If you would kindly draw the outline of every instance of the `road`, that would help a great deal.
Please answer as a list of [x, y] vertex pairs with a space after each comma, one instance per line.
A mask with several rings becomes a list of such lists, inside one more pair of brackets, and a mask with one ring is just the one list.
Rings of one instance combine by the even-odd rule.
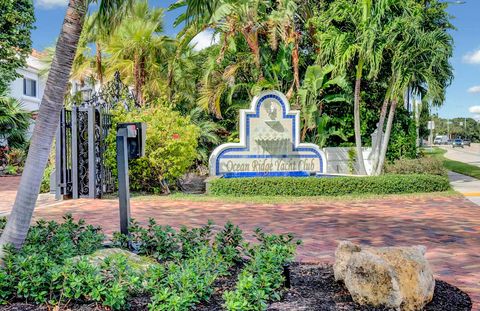
[[[464, 195], [468, 199], [474, 203], [480, 206], [480, 180], [467, 176], [453, 172], [449, 172], [449, 176], [452, 186], [454, 190]], [[444, 156], [449, 159], [470, 164], [471, 165], [480, 166], [480, 144], [473, 144], [469, 147], [459, 148], [453, 148], [450, 146], [442, 146], [443, 149], [447, 150]]]
[[444, 156], [449, 159], [466, 163], [473, 165], [480, 166], [480, 144], [476, 143], [478, 144], [473, 144], [469, 147], [467, 146], [463, 148], [453, 148], [450, 146], [442, 146], [440, 147], [448, 151]]

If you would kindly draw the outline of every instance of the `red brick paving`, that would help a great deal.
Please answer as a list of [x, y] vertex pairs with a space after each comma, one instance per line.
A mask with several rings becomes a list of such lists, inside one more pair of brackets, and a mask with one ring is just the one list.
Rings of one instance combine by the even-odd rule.
[[[16, 194], [17, 188], [20, 182], [20, 176], [0, 176], [0, 216], [3, 216], [9, 213], [14, 202]], [[40, 194], [36, 205], [44, 207], [53, 205], [57, 205], [59, 203], [54, 200], [53, 196], [48, 195]]]
[[[149, 217], [154, 217], [160, 224], [168, 224], [177, 228], [182, 225], [193, 226], [204, 225], [209, 218], [221, 227], [229, 219], [249, 234], [257, 227], [261, 227], [270, 232], [292, 232], [304, 242], [298, 253], [298, 260], [309, 262], [333, 262], [335, 249], [337, 241], [344, 239], [375, 246], [413, 245], [420, 244], [427, 246], [427, 257], [433, 266], [436, 276], [461, 288], [471, 295], [474, 305], [474, 310], [480, 310], [480, 207], [461, 197], [432, 195], [428, 196], [405, 198], [392, 198], [351, 201], [330, 201], [295, 204], [254, 204], [207, 202], [194, 202], [161, 197], [144, 199], [133, 199], [131, 203], [132, 217], [144, 224]], [[58, 219], [67, 212], [72, 213], [75, 217], [88, 219], [88, 223], [102, 226], [107, 234], [118, 230], [118, 205], [116, 200], [83, 200], [65, 201], [47, 208], [43, 207], [36, 210], [34, 218]], [[0, 189], [0, 203], [5, 197]]]

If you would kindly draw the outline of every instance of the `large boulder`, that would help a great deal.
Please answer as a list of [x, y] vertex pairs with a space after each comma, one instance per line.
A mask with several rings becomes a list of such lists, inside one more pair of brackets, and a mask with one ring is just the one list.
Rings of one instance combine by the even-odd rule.
[[432, 270], [424, 255], [426, 250], [424, 246], [406, 247], [385, 247], [381, 248], [363, 247], [344, 240], [339, 245], [335, 254], [334, 274], [336, 280], [344, 282], [354, 301], [362, 305], [381, 306], [407, 311], [420, 310], [433, 299], [435, 284]]

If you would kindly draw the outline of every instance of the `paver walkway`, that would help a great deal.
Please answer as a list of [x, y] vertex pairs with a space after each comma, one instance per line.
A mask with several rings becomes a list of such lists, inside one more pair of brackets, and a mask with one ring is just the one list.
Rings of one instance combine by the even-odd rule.
[[[433, 266], [436, 276], [461, 288], [471, 295], [476, 310], [480, 310], [480, 207], [461, 196], [443, 196], [439, 195], [413, 196], [370, 200], [342, 201], [329, 200], [298, 204], [261, 204], [210, 202], [195, 202], [161, 197], [139, 198], [131, 200], [131, 215], [143, 224], [152, 216], [161, 224], [167, 224], [177, 228], [182, 225], [193, 226], [204, 225], [209, 218], [221, 227], [228, 219], [237, 224], [247, 233], [251, 233], [255, 227], [261, 227], [270, 232], [292, 232], [304, 242], [298, 252], [298, 260], [309, 262], [333, 262], [336, 244], [339, 240], [348, 239], [354, 242], [377, 246], [411, 245], [422, 244], [427, 246], [427, 257]], [[66, 201], [47, 207], [40, 204], [35, 213], [35, 218], [58, 219], [67, 212], [71, 213], [77, 218], [85, 218], [89, 223], [102, 226], [107, 234], [118, 230], [118, 205], [116, 200], [93, 200], [82, 199]], [[6, 194], [0, 191], [0, 203], [5, 199]], [[4, 181], [0, 177], [0, 185]]]
[[[20, 182], [20, 176], [2, 176], [0, 179], [0, 216], [5, 216], [9, 214], [15, 200], [17, 189]], [[37, 207], [46, 207], [59, 205], [63, 202], [55, 201], [54, 196], [47, 194], [40, 194], [37, 201]]]

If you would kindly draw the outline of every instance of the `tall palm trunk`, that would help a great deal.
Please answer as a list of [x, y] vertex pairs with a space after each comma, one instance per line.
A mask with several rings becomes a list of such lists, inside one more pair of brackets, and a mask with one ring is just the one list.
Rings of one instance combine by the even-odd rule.
[[295, 32], [294, 35], [294, 48], [292, 52], [292, 60], [294, 72], [294, 78], [295, 84], [297, 91], [300, 89], [300, 83], [299, 64], [299, 57], [300, 59], [299, 52], [299, 43], [298, 43], [300, 35]]
[[70, 0], [56, 48], [54, 57], [48, 77], [44, 94], [36, 121], [27, 159], [15, 201], [6, 226], [0, 240], [0, 258], [4, 256], [3, 246], [11, 242], [17, 249], [21, 247], [26, 237], [39, 192], [41, 182], [56, 131], [58, 126], [65, 93], [83, 24], [87, 9], [85, 0]]
[[366, 170], [365, 168], [362, 147], [361, 133], [360, 112], [360, 101], [361, 81], [363, 66], [363, 62], [364, 61], [360, 60], [357, 66], [357, 70], [355, 86], [354, 103], [354, 126], [356, 147], [357, 161], [359, 169], [358, 173], [362, 175], [366, 175]]
[[375, 142], [371, 142], [375, 148], [372, 150], [373, 158], [372, 172], [376, 172], [376, 168], [378, 167], [379, 158], [381, 150], [381, 144], [383, 136], [383, 132], [387, 111], [389, 101], [388, 96], [387, 96], [384, 101], [381, 110], [380, 114], [380, 118], [377, 127], [377, 134]]
[[144, 56], [137, 53], [136, 53], [134, 57], [134, 88], [135, 94], [137, 101], [140, 106], [143, 106], [144, 103], [143, 88], [145, 84], [146, 77], [145, 68], [145, 58]]
[[103, 74], [102, 61], [103, 63], [102, 56], [102, 51], [101, 44], [98, 42], [96, 42], [96, 64], [97, 74], [100, 85], [101, 87], [103, 84]]
[[381, 148], [381, 153], [380, 153], [378, 165], [375, 172], [376, 175], [380, 175], [382, 173], [386, 157], [386, 153], [388, 148], [389, 141], [393, 124], [394, 117], [398, 101], [398, 99], [394, 99], [390, 107], [390, 109], [387, 124], [386, 129]]

